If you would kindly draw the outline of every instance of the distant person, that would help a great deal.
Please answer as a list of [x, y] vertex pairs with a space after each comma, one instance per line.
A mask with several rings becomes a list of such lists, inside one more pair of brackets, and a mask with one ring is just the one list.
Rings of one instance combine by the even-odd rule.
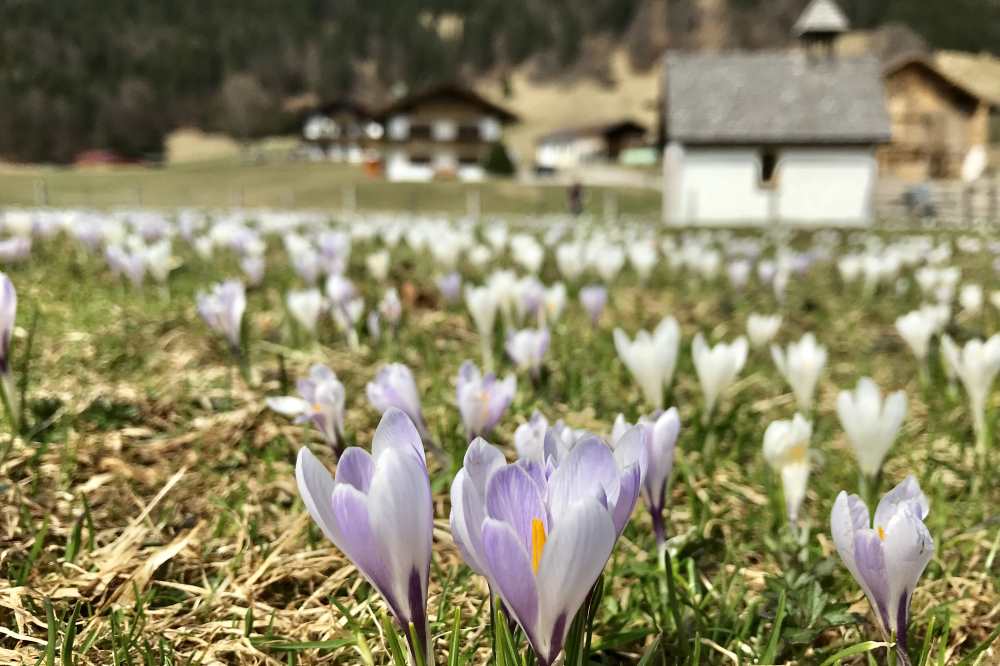
[[570, 213], [574, 216], [579, 216], [583, 210], [583, 190], [582, 186], [578, 181], [574, 181], [569, 187], [567, 195], [568, 197], [568, 206]]

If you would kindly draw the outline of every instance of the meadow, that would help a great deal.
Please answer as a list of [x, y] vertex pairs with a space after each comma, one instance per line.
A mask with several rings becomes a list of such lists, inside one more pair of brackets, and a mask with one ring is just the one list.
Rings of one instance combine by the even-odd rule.
[[[543, 465], [554, 480], [577, 450], [655, 436], [651, 425], [625, 426], [673, 405], [679, 422], [659, 540], [646, 497], [639, 497], [597, 579], [572, 576], [585, 552], [571, 547], [553, 595], [580, 588], [582, 608], [556, 664], [1000, 664], [1000, 490], [995, 469], [1000, 391], [987, 389], [982, 422], [967, 400], [964, 369], [946, 360], [944, 345], [988, 338], [1000, 331], [999, 240], [988, 233], [900, 235], [861, 231], [672, 231], [627, 220], [612, 228], [589, 219], [511, 217], [483, 222], [399, 213], [339, 215], [246, 209], [164, 212], [8, 211], [4, 233], [30, 238], [30, 250], [5, 246], [2, 267], [18, 294], [4, 394], [14, 396], [0, 444], [0, 664], [386, 664], [391, 663], [530, 664], [537, 637], [518, 627], [516, 597], [491, 566], [502, 604], [456, 545], [452, 483], [470, 472], [470, 433], [478, 430], [511, 461], [541, 455], [520, 445], [545, 416]], [[311, 518], [295, 475], [304, 446], [331, 472], [348, 445], [370, 450], [380, 420], [397, 418], [377, 373], [390, 363], [406, 364], [415, 379], [420, 448], [430, 495], [433, 542], [426, 586], [427, 649], [406, 657], [409, 634], [395, 622], [402, 614]], [[903, 613], [904, 654], [840, 556], [830, 527], [838, 492], [859, 493], [869, 506], [911, 474], [927, 498], [926, 531], [933, 545]], [[864, 377], [871, 377], [884, 393], [905, 391], [905, 419], [874, 474], [863, 474], [837, 404]], [[675, 319], [679, 335], [672, 381], [636, 382], [662, 349], [628, 369], [622, 348], [641, 329], [653, 331], [666, 316]], [[340, 426], [322, 421], [318, 393], [305, 401], [305, 424], [273, 409], [275, 397], [295, 396], [315, 363], [329, 367], [341, 388]], [[777, 367], [770, 343], [784, 349], [810, 332], [826, 352], [815, 391], [793, 390]], [[467, 360], [514, 379], [516, 390], [494, 410], [488, 382], [463, 399], [460, 366]], [[533, 518], [528, 541], [534, 575], [549, 571], [567, 518], [545, 526]], [[927, 358], [920, 362], [896, 325], [898, 317], [920, 311], [934, 329]], [[245, 310], [227, 323], [211, 286], [231, 278], [245, 285]], [[391, 528], [409, 535], [406, 557], [420, 556], [422, 503], [417, 495]], [[774, 339], [758, 332], [737, 361], [752, 313], [780, 315]], [[810, 430], [778, 458], [763, 443], [795, 428], [798, 411]], [[598, 514], [626, 495], [625, 475], [586, 502]], [[695, 367], [703, 342], [734, 344], [715, 370]], [[316, 284], [320, 305], [311, 313], [287, 298]], [[607, 306], [579, 297], [587, 286], [606, 287]], [[545, 341], [514, 341], [520, 331], [545, 332]], [[706, 409], [708, 377], [715, 377], [714, 408]], [[984, 352], [976, 367], [1000, 362]], [[642, 457], [644, 476], [658, 462]]]

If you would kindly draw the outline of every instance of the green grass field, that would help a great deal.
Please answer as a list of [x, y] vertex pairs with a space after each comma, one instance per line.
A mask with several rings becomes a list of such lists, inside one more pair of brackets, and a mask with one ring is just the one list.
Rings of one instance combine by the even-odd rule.
[[[476, 184], [437, 182], [427, 184], [393, 183], [367, 176], [357, 167], [318, 163], [292, 162], [276, 159], [269, 163], [253, 165], [227, 160], [185, 163], [156, 168], [118, 167], [112, 169], [10, 168], [0, 171], [0, 206], [52, 205], [66, 207], [122, 207], [142, 205], [152, 207], [258, 207], [344, 209], [352, 188], [357, 209], [461, 213], [468, 211], [468, 192], [480, 192], [480, 207], [484, 214], [514, 213], [527, 214], [561, 213], [566, 211], [566, 189], [558, 186], [529, 186], [502, 179]], [[653, 190], [614, 188], [619, 213], [654, 216], [659, 214], [660, 194]], [[590, 188], [587, 199], [588, 210], [597, 215], [603, 214], [605, 188]]]
[[[436, 522], [428, 614], [439, 663], [488, 663], [491, 653], [486, 584], [462, 563], [448, 529], [448, 487], [467, 445], [454, 401], [454, 377], [463, 359], [478, 359], [479, 340], [463, 306], [442, 304], [432, 279], [436, 265], [403, 245], [394, 250], [390, 280], [404, 294], [404, 318], [398, 334], [351, 351], [328, 320], [313, 341], [289, 324], [282, 295], [299, 284], [273, 238], [265, 284], [249, 292], [248, 317], [253, 386], [241, 381], [223, 346], [195, 314], [194, 294], [216, 280], [239, 274], [234, 258], [221, 252], [207, 263], [178, 242], [179, 266], [165, 285], [130, 289], [109, 274], [103, 262], [59, 237], [37, 242], [31, 262], [6, 268], [21, 297], [13, 349], [15, 377], [23, 376], [32, 314], [39, 313], [30, 357], [29, 436], [0, 439], [0, 664], [390, 664], [378, 596], [310, 521], [297, 494], [293, 469], [297, 448], [308, 444], [331, 470], [336, 462], [313, 431], [265, 409], [263, 397], [287, 394], [314, 361], [331, 366], [347, 388], [346, 428], [351, 441], [368, 448], [379, 416], [366, 401], [365, 385], [385, 362], [405, 361], [416, 376], [429, 429], [453, 459], [429, 456]], [[913, 596], [910, 647], [916, 665], [997, 664], [996, 630], [1000, 605], [1000, 488], [993, 465], [976, 462], [966, 396], [947, 379], [934, 352], [927, 381], [893, 327], [894, 318], [922, 303], [916, 284], [863, 297], [859, 285], [843, 286], [827, 261], [790, 284], [784, 304], [754, 280], [743, 293], [731, 290], [723, 277], [708, 280], [670, 270], [663, 261], [644, 285], [628, 270], [613, 284], [609, 309], [593, 328], [571, 290], [566, 312], [555, 326], [541, 379], [519, 376], [517, 398], [491, 439], [513, 457], [512, 431], [535, 411], [606, 436], [619, 411], [631, 420], [647, 410], [634, 383], [616, 356], [611, 329], [653, 327], [666, 313], [677, 317], [683, 334], [679, 367], [668, 404], [678, 405], [683, 425], [668, 506], [673, 568], [666, 577], [658, 568], [649, 516], [641, 502], [605, 570], [605, 594], [597, 608], [587, 664], [884, 664], [886, 652], [863, 643], [879, 638], [863, 595], [838, 557], [828, 532], [831, 507], [838, 490], [857, 491], [859, 473], [834, 410], [837, 392], [869, 374], [886, 390], [906, 389], [908, 416], [882, 473], [882, 492], [914, 473], [931, 502], [928, 524], [937, 549]], [[700, 331], [713, 341], [741, 336], [749, 312], [783, 312], [780, 345], [814, 331], [831, 355], [817, 394], [811, 478], [798, 533], [784, 519], [779, 478], [762, 460], [761, 441], [768, 422], [794, 414], [793, 398], [765, 350], [756, 350], [706, 426], [690, 351], [691, 336]], [[84, 193], [88, 182], [108, 205], [116, 192], [142, 182], [150, 205], [211, 190], [198, 168], [99, 174], [46, 172], [54, 191]], [[213, 171], [216, 189], [243, 183], [261, 202], [284, 191], [271, 180], [296, 183], [300, 205], [320, 205], [339, 172], [307, 164]], [[979, 317], [956, 316], [948, 330], [959, 341], [998, 331], [1000, 313], [986, 308]], [[365, 257], [376, 244], [356, 241], [348, 272], [371, 305], [385, 289], [365, 276]], [[988, 254], [957, 255], [966, 280], [991, 284]], [[15, 203], [28, 184], [2, 177], [3, 201]], [[560, 279], [550, 252], [539, 276], [546, 284]], [[442, 203], [462, 188], [435, 184]], [[995, 389], [989, 402], [995, 431], [1000, 396]], [[466, 281], [480, 284], [486, 273], [465, 267]], [[514, 371], [497, 344], [499, 372]], [[385, 197], [406, 196], [402, 188], [387, 188]]]

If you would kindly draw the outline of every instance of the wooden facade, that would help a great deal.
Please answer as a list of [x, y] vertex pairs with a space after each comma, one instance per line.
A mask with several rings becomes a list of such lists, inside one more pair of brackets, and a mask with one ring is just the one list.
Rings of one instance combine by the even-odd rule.
[[990, 104], [971, 91], [943, 74], [928, 60], [917, 57], [894, 62], [885, 71], [887, 106], [891, 121], [892, 142], [878, 150], [881, 174], [910, 183], [933, 179], [953, 179], [958, 177], [965, 157], [973, 146], [989, 143]]

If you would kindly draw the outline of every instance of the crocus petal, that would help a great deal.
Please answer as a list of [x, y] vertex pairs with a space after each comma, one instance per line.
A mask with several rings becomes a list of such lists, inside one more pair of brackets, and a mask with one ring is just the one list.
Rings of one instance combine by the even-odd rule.
[[512, 526], [505, 522], [487, 518], [482, 526], [482, 538], [485, 557], [499, 593], [507, 608], [525, 631], [533, 645], [537, 639], [536, 635], [539, 610], [538, 590], [530, 556]]
[[269, 408], [281, 414], [288, 416], [297, 416], [307, 412], [311, 409], [310, 404], [304, 400], [300, 398], [292, 396], [283, 396], [279, 397], [270, 397], [266, 398], [266, 403]]
[[[905, 620], [908, 616], [908, 604], [916, 584], [934, 553], [934, 545], [932, 537], [921, 519], [909, 508], [905, 508], [894, 515], [884, 529], [884, 540], [883, 544], [886, 561], [892, 565], [888, 567], [888, 593], [889, 597], [888, 612], [891, 630], [899, 632], [906, 630]], [[902, 618], [904, 622], [901, 626], [897, 623]]]
[[347, 484], [366, 494], [369, 490], [372, 478], [375, 471], [375, 464], [371, 455], [366, 451], [358, 447], [349, 447], [340, 457], [336, 470], [336, 484]]
[[[396, 598], [409, 609], [414, 607], [425, 608], [427, 581], [431, 556], [433, 524], [433, 508], [429, 480], [423, 460], [405, 448], [376, 456], [376, 471], [370, 486], [368, 501], [371, 526], [382, 547], [382, 552], [389, 569]], [[415, 572], [419, 579], [419, 599], [414, 599], [411, 581]], [[404, 619], [414, 620], [412, 616]]]
[[339, 538], [335, 543], [379, 591], [386, 600], [393, 612], [401, 621], [407, 619], [400, 605], [403, 599], [395, 585], [383, 555], [383, 546], [372, 528], [368, 499], [364, 494], [352, 486], [346, 485], [337, 485], [329, 501], [336, 524], [342, 527]]
[[545, 504], [536, 483], [526, 471], [517, 465], [508, 465], [492, 474], [487, 484], [486, 503], [487, 515], [491, 518], [505, 522], [512, 527], [526, 551], [530, 552], [532, 545], [532, 537], [533, 521], [540, 520], [548, 532], [549, 523]]
[[328, 539], [340, 547], [341, 535], [334, 513], [331, 500], [335, 486], [334, 480], [326, 469], [307, 447], [301, 447], [298, 453], [296, 464], [296, 479], [299, 493], [308, 512], [314, 521]]
[[875, 530], [865, 529], [855, 533], [854, 542], [854, 560], [858, 571], [859, 581], [863, 582], [865, 590], [874, 611], [885, 629], [891, 629], [891, 621], [888, 614], [889, 604], [889, 590], [885, 556], [879, 535]]
[[929, 503], [914, 477], [911, 475], [883, 496], [877, 507], [873, 518], [875, 527], [886, 527], [895, 513], [904, 505], [912, 506], [914, 512], [921, 520], [925, 518], [929, 511]]
[[620, 482], [616, 463], [611, 450], [596, 438], [591, 437], [577, 444], [559, 464], [549, 480], [549, 492], [548, 499], [554, 522], [558, 522], [561, 516], [568, 511], [571, 506], [582, 499], [596, 498], [611, 509], [617, 501], [620, 489]]
[[372, 445], [373, 457], [377, 460], [387, 451], [393, 449], [406, 449], [415, 453], [426, 466], [425, 454], [419, 432], [409, 416], [401, 410], [391, 406], [383, 415], [374, 435]]
[[539, 627], [539, 641], [549, 649], [543, 653], [550, 664], [562, 647], [569, 627], [611, 554], [617, 534], [608, 512], [596, 500], [588, 499], [578, 502], [568, 509], [548, 537], [538, 571], [540, 611], [539, 620], [548, 624]]

